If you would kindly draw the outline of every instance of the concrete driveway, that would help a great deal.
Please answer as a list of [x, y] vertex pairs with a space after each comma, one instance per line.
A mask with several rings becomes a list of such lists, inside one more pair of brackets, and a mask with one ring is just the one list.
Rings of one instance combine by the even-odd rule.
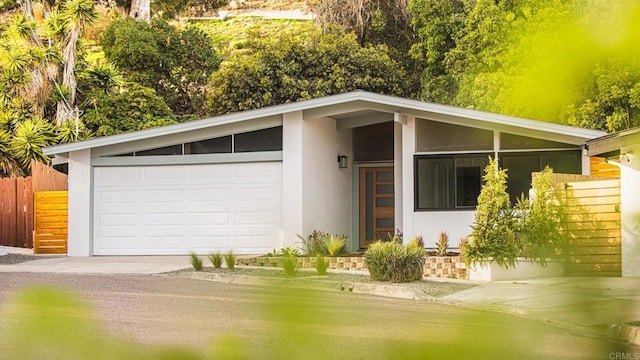
[[189, 256], [104, 256], [82, 257], [52, 256], [44, 256], [38, 259], [10, 265], [0, 265], [0, 272], [43, 273], [109, 274], [155, 274], [175, 271], [191, 267]]

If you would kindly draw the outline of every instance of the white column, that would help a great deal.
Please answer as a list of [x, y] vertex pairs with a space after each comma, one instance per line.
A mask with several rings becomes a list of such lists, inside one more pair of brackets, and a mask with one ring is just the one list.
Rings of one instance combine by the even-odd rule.
[[621, 211], [622, 233], [622, 242], [621, 246], [622, 256], [622, 277], [640, 277], [640, 202], [637, 201], [640, 199], [640, 161], [637, 157], [640, 153], [640, 146], [635, 146], [630, 148], [622, 149], [620, 153], [633, 152], [633, 157], [630, 162], [623, 162], [621, 168]]
[[88, 256], [92, 255], [92, 247], [93, 235], [91, 231], [93, 222], [92, 215], [92, 202], [91, 191], [92, 187], [90, 162], [91, 154], [91, 150], [82, 150], [69, 153], [68, 196], [68, 256]]
[[[403, 159], [404, 159], [402, 146], [403, 124], [399, 122], [394, 122], [394, 197], [394, 208], [395, 212], [394, 216], [395, 218], [394, 223], [396, 228], [398, 228], [404, 233], [403, 214], [404, 209], [403, 204]], [[406, 237], [404, 241], [408, 241]]]
[[282, 223], [283, 231], [280, 247], [292, 245], [299, 241], [297, 234], [303, 235], [303, 215], [302, 180], [303, 150], [302, 145], [303, 125], [302, 112], [283, 113], [283, 181], [282, 185], [283, 195], [283, 219]]
[[415, 152], [415, 137], [416, 119], [412, 116], [407, 116], [406, 124], [403, 126], [401, 134], [402, 169], [401, 182], [397, 183], [402, 189], [401, 199], [402, 213], [402, 229], [405, 239], [409, 239], [417, 235], [414, 228], [414, 173], [413, 156]]

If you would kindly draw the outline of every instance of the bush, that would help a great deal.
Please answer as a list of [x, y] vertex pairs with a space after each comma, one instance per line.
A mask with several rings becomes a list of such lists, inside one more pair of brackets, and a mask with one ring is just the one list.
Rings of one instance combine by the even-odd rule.
[[215, 251], [210, 254], [209, 259], [212, 264], [215, 268], [221, 268], [223, 257], [220, 251]]
[[346, 237], [342, 235], [332, 235], [325, 241], [324, 246], [327, 254], [332, 257], [340, 256], [346, 252]]
[[559, 257], [565, 254], [569, 239], [565, 226], [567, 214], [562, 204], [560, 194], [553, 185], [552, 178], [553, 171], [548, 167], [532, 179], [532, 185], [533, 193], [531, 199], [521, 198], [516, 206], [517, 226], [521, 256], [536, 261], [545, 267], [547, 258]]
[[303, 246], [303, 251], [309, 256], [316, 256], [325, 254], [325, 249], [324, 245], [326, 240], [332, 235], [318, 230], [313, 230], [307, 239], [306, 239], [299, 235], [297, 236], [302, 240]]
[[227, 268], [233, 270], [235, 267], [235, 256], [231, 250], [224, 256], [225, 263]]
[[318, 255], [316, 259], [316, 262], [314, 266], [316, 270], [318, 275], [325, 275], [329, 266], [329, 262], [325, 260], [324, 256]]
[[370, 245], [364, 256], [364, 262], [368, 269], [370, 274], [371, 280], [378, 281], [405, 282], [416, 281], [422, 279], [426, 252], [423, 248], [416, 246], [404, 246], [396, 242], [383, 242], [379, 241]]
[[285, 255], [282, 260], [282, 265], [284, 272], [287, 276], [295, 276], [297, 271], [297, 256], [293, 255]]
[[489, 163], [484, 170], [485, 173], [483, 177], [484, 183], [481, 189], [475, 214], [475, 219], [469, 241], [465, 249], [465, 261], [468, 265], [490, 260], [496, 262], [499, 266], [507, 268], [515, 265], [519, 253], [516, 238], [515, 224], [511, 207], [509, 195], [506, 191], [507, 170], [499, 169], [496, 159], [489, 158]]
[[196, 253], [192, 252], [190, 255], [191, 260], [191, 264], [196, 271], [200, 271], [203, 269], [203, 265], [202, 261], [198, 256]]

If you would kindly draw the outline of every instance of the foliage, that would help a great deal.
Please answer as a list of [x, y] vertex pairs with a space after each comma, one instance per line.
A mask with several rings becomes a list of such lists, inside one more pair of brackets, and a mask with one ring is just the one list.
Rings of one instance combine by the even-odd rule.
[[202, 261], [196, 253], [192, 252], [190, 255], [190, 258], [191, 264], [195, 271], [201, 271], [203, 268], [203, 263]]
[[346, 236], [342, 235], [337, 235], [333, 234], [324, 242], [324, 248], [327, 254], [332, 257], [340, 256], [346, 252]]
[[505, 1], [480, 0], [413, 0], [410, 7], [413, 14], [413, 22], [419, 41], [412, 47], [411, 56], [424, 61], [425, 66], [422, 76], [422, 97], [427, 100], [488, 111], [544, 120], [609, 131], [615, 131], [640, 125], [640, 66], [637, 61], [640, 51], [636, 45], [640, 37], [640, 30], [635, 25], [640, 18], [640, 4], [630, 0], [601, 1], [543, 0]]
[[302, 241], [303, 246], [303, 250], [307, 256], [317, 256], [325, 254], [325, 243], [327, 239], [331, 236], [331, 234], [321, 231], [314, 229], [311, 233], [306, 239], [298, 234], [298, 236]]
[[424, 248], [424, 243], [423, 239], [421, 235], [419, 235], [409, 240], [409, 242], [407, 244], [408, 247], [415, 247]]
[[466, 237], [459, 239], [458, 247], [460, 255], [464, 257], [466, 252], [466, 249], [469, 243], [469, 239]]
[[233, 62], [225, 63], [210, 78], [206, 104], [206, 109], [209, 114], [221, 114], [304, 100], [361, 89], [381, 93], [404, 96], [407, 92], [405, 88], [407, 77], [406, 72], [399, 63], [389, 56], [388, 49], [384, 46], [360, 46], [353, 35], [336, 30], [326, 32], [314, 31], [303, 34], [295, 34], [289, 31], [284, 31], [276, 38], [252, 38], [245, 44], [250, 56], [244, 56]]
[[411, 246], [404, 246], [396, 242], [385, 242], [379, 241], [370, 245], [364, 255], [364, 262], [370, 274], [372, 280], [377, 281], [388, 281], [401, 283], [415, 281], [422, 279], [426, 252], [423, 247]]
[[117, 65], [128, 79], [154, 89], [165, 101], [176, 115], [194, 114], [202, 116], [202, 105], [204, 101], [204, 93], [208, 78], [218, 67], [221, 60], [214, 48], [213, 42], [202, 30], [189, 26], [181, 30], [156, 17], [150, 24], [131, 19], [115, 21], [103, 34], [102, 45], [107, 59]]
[[296, 275], [298, 262], [297, 261], [297, 256], [288, 254], [290, 255], [284, 255], [282, 261], [282, 265], [284, 273], [288, 276], [294, 276]]
[[447, 252], [449, 245], [449, 237], [447, 233], [443, 231], [442, 230], [436, 243], [436, 248], [437, 256], [445, 256]]
[[483, 179], [484, 183], [481, 189], [475, 213], [475, 217], [469, 242], [465, 250], [465, 262], [470, 265], [484, 261], [494, 261], [499, 265], [503, 267], [515, 266], [516, 259], [519, 254], [516, 238], [516, 231], [509, 196], [506, 190], [506, 184], [507, 176], [506, 169], [499, 169], [497, 160], [489, 157], [489, 164], [485, 167]]
[[532, 179], [533, 197], [529, 199], [521, 198], [516, 206], [516, 215], [518, 219], [518, 232], [521, 251], [523, 256], [546, 266], [546, 258], [554, 258], [564, 255], [569, 239], [566, 227], [567, 213], [563, 205], [560, 193], [555, 188], [552, 181], [553, 170], [547, 167]]
[[223, 257], [220, 251], [219, 250], [214, 252], [213, 252], [209, 255], [209, 259], [211, 263], [214, 268], [221, 268]]
[[293, 256], [299, 256], [300, 254], [300, 250], [289, 246], [282, 248], [279, 250], [273, 249], [273, 251], [266, 254], [268, 256], [273, 257], [277, 257], [284, 256], [282, 257]]
[[229, 250], [224, 256], [224, 258], [225, 264], [228, 269], [233, 270], [235, 267], [235, 259], [236, 261], [235, 254], [231, 251], [233, 250]]
[[110, 92], [94, 99], [94, 108], [88, 109], [85, 115], [86, 126], [99, 136], [110, 135], [144, 129], [162, 125], [174, 124], [177, 122], [170, 109], [161, 97], [157, 96], [153, 89], [134, 83], [128, 83], [118, 92]]
[[314, 265], [314, 266], [318, 275], [325, 275], [329, 266], [329, 263], [323, 256], [319, 255], [316, 257], [316, 261]]

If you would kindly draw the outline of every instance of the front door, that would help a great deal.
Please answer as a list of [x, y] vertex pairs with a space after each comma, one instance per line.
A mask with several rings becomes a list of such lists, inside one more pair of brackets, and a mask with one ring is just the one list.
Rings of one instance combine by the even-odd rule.
[[390, 235], [395, 233], [394, 215], [395, 217], [394, 202], [394, 167], [361, 167], [359, 177], [360, 182], [359, 187], [360, 202], [359, 207], [359, 220], [360, 248], [364, 249], [371, 243], [379, 239], [385, 239]]

